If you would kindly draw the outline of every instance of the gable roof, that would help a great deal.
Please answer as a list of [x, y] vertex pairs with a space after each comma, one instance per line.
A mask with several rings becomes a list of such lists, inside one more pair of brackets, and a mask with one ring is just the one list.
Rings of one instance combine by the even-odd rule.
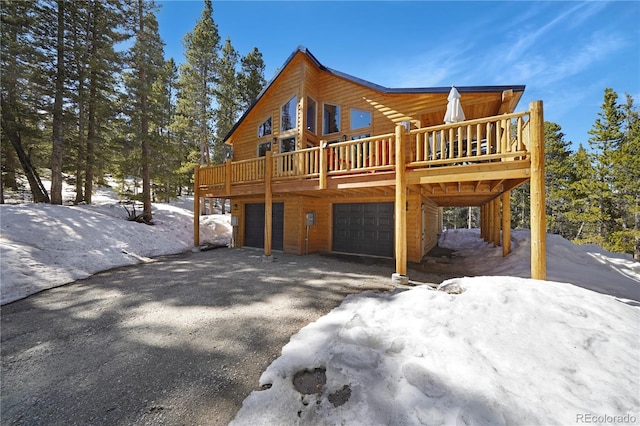
[[[225, 136], [222, 141], [227, 141], [263, 96], [279, 77], [298, 53], [302, 53], [317, 66], [320, 70], [384, 94], [448, 94], [451, 89], [451, 86], [423, 88], [388, 88], [348, 74], [325, 66], [319, 62], [317, 58], [305, 47], [300, 45], [292, 53], [278, 70], [274, 77], [269, 81], [261, 91], [253, 102]], [[497, 86], [455, 86], [460, 94], [467, 93], [501, 92], [509, 90], [516, 92], [523, 92], [525, 89], [525, 85], [501, 85]]]

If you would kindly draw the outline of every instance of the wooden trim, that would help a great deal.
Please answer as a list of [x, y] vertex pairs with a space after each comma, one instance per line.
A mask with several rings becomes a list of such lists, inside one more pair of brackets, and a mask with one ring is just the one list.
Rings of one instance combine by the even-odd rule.
[[395, 133], [395, 155], [396, 159], [395, 194], [395, 243], [396, 273], [402, 275], [407, 275], [407, 214], [406, 210], [407, 198], [406, 191], [405, 156], [405, 145], [404, 141], [405, 129], [403, 125], [397, 125]]
[[530, 104], [530, 132], [531, 156], [530, 201], [531, 251], [531, 276], [533, 279], [546, 280], [546, 220], [545, 199], [544, 126], [544, 118], [542, 101], [535, 101]]

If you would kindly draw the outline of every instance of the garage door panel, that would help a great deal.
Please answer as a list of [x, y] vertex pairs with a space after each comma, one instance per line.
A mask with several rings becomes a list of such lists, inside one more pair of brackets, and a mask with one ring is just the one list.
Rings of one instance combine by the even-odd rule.
[[394, 247], [394, 238], [393, 203], [348, 203], [346, 204], [334, 204], [333, 213], [333, 251], [389, 257], [393, 257]]
[[[265, 203], [250, 203], [245, 205], [245, 238], [244, 245], [249, 247], [264, 248], [265, 207]], [[284, 220], [284, 203], [272, 203], [272, 249], [277, 250], [283, 250]]]

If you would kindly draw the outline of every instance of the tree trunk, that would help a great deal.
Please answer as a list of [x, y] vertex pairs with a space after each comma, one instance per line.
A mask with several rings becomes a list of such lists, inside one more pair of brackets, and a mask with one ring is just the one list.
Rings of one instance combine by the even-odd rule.
[[4, 97], [1, 101], [3, 107], [1, 117], [2, 131], [5, 136], [11, 143], [15, 150], [20, 163], [29, 183], [34, 203], [49, 203], [50, 199], [46, 189], [42, 183], [38, 174], [29, 157], [23, 147], [20, 133], [17, 129], [17, 124], [11, 108], [12, 103], [6, 103]]
[[60, 205], [63, 202], [62, 197], [62, 174], [63, 152], [64, 137], [63, 132], [63, 103], [65, 71], [64, 68], [64, 33], [65, 29], [64, 20], [64, 6], [65, 0], [57, 0], [57, 40], [56, 44], [57, 58], [57, 64], [55, 88], [55, 97], [53, 109], [53, 128], [52, 145], [51, 168], [51, 203]]
[[[141, 88], [140, 96], [141, 118], [141, 130], [142, 180], [143, 187], [142, 191], [143, 201], [143, 219], [145, 223], [150, 223], [152, 219], [151, 184], [150, 179], [149, 130], [149, 122], [147, 102], [147, 66], [146, 61], [142, 60], [140, 64], [139, 76]], [[144, 19], [143, 0], [138, 0], [138, 10], [139, 28], [138, 37], [145, 37], [144, 30]]]

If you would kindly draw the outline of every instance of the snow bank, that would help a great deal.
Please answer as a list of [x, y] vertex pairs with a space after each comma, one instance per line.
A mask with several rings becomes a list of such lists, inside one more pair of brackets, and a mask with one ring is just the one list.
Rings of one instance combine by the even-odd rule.
[[[640, 301], [640, 264], [629, 255], [611, 253], [599, 247], [591, 245], [577, 245], [557, 235], [547, 233], [547, 280], [570, 283], [592, 290], [627, 300]], [[530, 277], [530, 230], [512, 230], [512, 253], [506, 258], [502, 256], [502, 248], [485, 243], [480, 237], [480, 231], [476, 229], [460, 229], [458, 230], [449, 230], [442, 234], [439, 245], [456, 251], [461, 264], [475, 275], [497, 275], [514, 276], [526, 278]]]
[[[120, 266], [149, 261], [153, 257], [184, 252], [193, 247], [193, 216], [191, 211], [171, 204], [157, 203], [153, 205], [154, 226], [150, 226], [126, 220], [126, 210], [117, 203], [115, 194], [109, 189], [102, 188], [95, 194], [94, 205], [72, 206], [62, 206], [39, 204], [0, 205], [0, 303], [4, 304], [27, 296], [36, 292], [87, 277], [97, 272]], [[212, 215], [201, 218], [201, 243], [206, 244], [227, 244], [232, 233], [228, 215]]]
[[[302, 329], [283, 349], [282, 356], [272, 363], [260, 378], [260, 384], [270, 389], [254, 392], [247, 398], [232, 425], [308, 424], [313, 425], [347, 424], [352, 425], [442, 425], [576, 424], [591, 415], [624, 416], [634, 425], [640, 418], [640, 342], [640, 310], [610, 297], [571, 285], [509, 277], [477, 277], [445, 281], [440, 287], [451, 292], [433, 290], [425, 286], [391, 294], [373, 294], [352, 296], [328, 315]], [[295, 374], [305, 370], [324, 373], [325, 377], [317, 383], [318, 393], [301, 394], [292, 383]]]

